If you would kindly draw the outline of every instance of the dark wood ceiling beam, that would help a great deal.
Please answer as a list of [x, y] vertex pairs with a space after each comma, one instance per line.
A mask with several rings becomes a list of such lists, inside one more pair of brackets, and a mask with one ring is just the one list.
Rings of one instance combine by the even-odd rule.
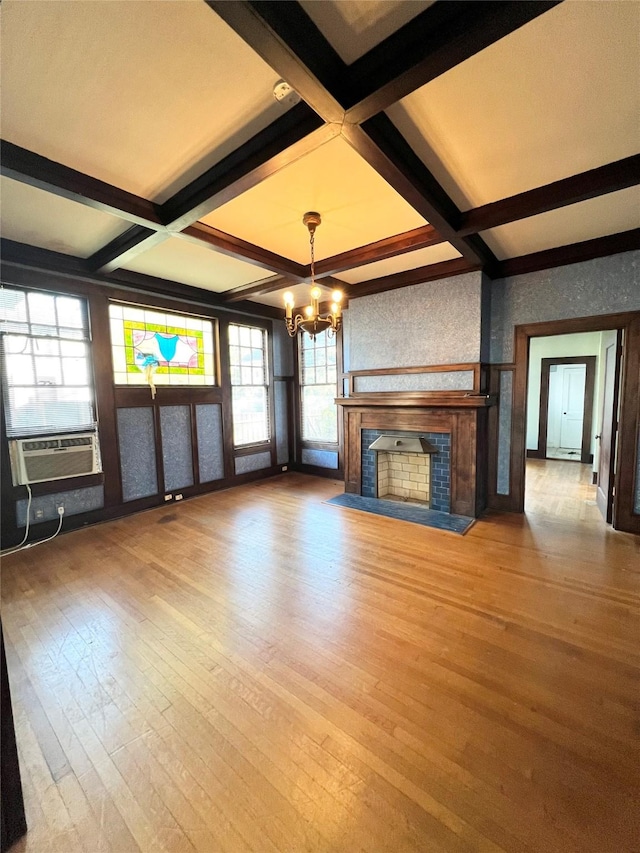
[[0, 170], [2, 175], [19, 182], [118, 217], [147, 228], [157, 230], [164, 230], [158, 211], [152, 202], [132, 194], [4, 140], [1, 144]]
[[161, 206], [160, 213], [162, 220], [171, 231], [180, 231], [253, 187], [301, 157], [311, 152], [340, 134], [340, 125], [326, 124], [304, 103], [300, 103], [189, 184]]
[[101, 273], [109, 273], [128, 263], [136, 257], [168, 239], [170, 235], [165, 231], [153, 231], [138, 225], [134, 225], [88, 258], [86, 263], [89, 269]]
[[[84, 259], [0, 238], [0, 253], [5, 280], [9, 283], [33, 286], [33, 270], [45, 273], [51, 282], [59, 280], [62, 287], [77, 288], [80, 281], [104, 288], [107, 295], [114, 292], [119, 294], [131, 290], [188, 302], [194, 304], [229, 310], [220, 294], [200, 288], [174, 281], [126, 270], [119, 270], [105, 276], [89, 269]], [[234, 303], [233, 310], [255, 316], [262, 316], [281, 320], [282, 311], [274, 307], [246, 301]]]
[[432, 225], [426, 225], [331, 257], [316, 262], [315, 269], [317, 279], [328, 277], [343, 271], [400, 255], [404, 253], [428, 247], [445, 242], [441, 236]]
[[278, 73], [323, 120], [330, 123], [341, 122], [344, 116], [344, 107], [332, 93], [335, 88], [348, 79], [347, 67], [299, 4], [294, 2], [229, 2], [225, 0], [206, 0], [207, 4], [272, 68]]
[[343, 129], [343, 136], [366, 161], [419, 213], [436, 228], [442, 237], [456, 248], [469, 263], [485, 265], [491, 271], [498, 262], [490, 249], [477, 235], [462, 237], [456, 235], [460, 212], [427, 168], [417, 156], [386, 115], [381, 114], [368, 121], [361, 127], [346, 125]]
[[463, 258], [459, 258], [441, 262], [359, 283], [352, 286], [349, 291], [349, 298], [354, 299], [363, 296], [445, 278], [451, 277], [481, 269], [480, 265], [471, 264]]
[[202, 223], [197, 223], [186, 228], [175, 236], [202, 246], [207, 246], [227, 256], [249, 263], [254, 263], [277, 274], [284, 276], [297, 283], [304, 280], [306, 276], [306, 267], [291, 260]]
[[346, 122], [360, 124], [424, 85], [557, 5], [560, 0], [548, 2], [531, 2], [527, 0], [471, 2], [441, 0], [410, 21], [403, 27], [350, 66], [350, 84], [353, 100], [346, 112]]
[[640, 227], [631, 230], [601, 237], [586, 241], [546, 250], [515, 258], [501, 261], [494, 277], [509, 277], [571, 264], [583, 262], [602, 257], [640, 249]]
[[634, 155], [615, 162], [544, 186], [461, 213], [460, 218], [460, 226], [457, 231], [459, 236], [465, 236], [546, 212], [640, 184], [640, 155]]
[[284, 276], [279, 275], [266, 278], [259, 281], [237, 287], [226, 291], [222, 295], [224, 302], [236, 302], [240, 300], [270, 293], [285, 288], [294, 286], [299, 283]]

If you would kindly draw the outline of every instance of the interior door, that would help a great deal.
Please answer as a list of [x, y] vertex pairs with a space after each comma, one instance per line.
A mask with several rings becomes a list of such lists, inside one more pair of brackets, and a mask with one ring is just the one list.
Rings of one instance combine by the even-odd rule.
[[586, 365], [567, 365], [562, 368], [563, 375], [562, 390], [562, 408], [560, 418], [560, 447], [571, 449], [580, 449], [582, 445], [586, 372]]
[[603, 399], [600, 433], [598, 437], [600, 445], [596, 499], [597, 506], [606, 522], [611, 524], [613, 517], [613, 498], [615, 445], [617, 429], [618, 389], [619, 370], [618, 347], [618, 334], [613, 332], [603, 334], [605, 347], [604, 354]]

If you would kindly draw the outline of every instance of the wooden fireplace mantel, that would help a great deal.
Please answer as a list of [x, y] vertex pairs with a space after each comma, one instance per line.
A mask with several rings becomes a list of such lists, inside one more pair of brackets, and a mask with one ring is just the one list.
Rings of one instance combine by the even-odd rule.
[[375, 394], [357, 394], [350, 397], [339, 397], [335, 399], [336, 404], [345, 407], [355, 407], [359, 408], [375, 406], [388, 407], [437, 408], [485, 408], [496, 404], [498, 398], [494, 395], [478, 395], [442, 394], [436, 395], [432, 393], [428, 395], [404, 393], [400, 395], [391, 393], [379, 393]]
[[362, 494], [362, 429], [422, 432], [450, 433], [451, 438], [450, 467], [450, 505], [452, 513], [477, 517], [486, 506], [487, 460], [487, 419], [489, 408], [496, 403], [496, 396], [468, 395], [452, 392], [440, 394], [396, 394], [392, 393], [362, 394], [336, 399], [336, 403], [342, 407], [344, 419], [344, 452], [345, 492], [355, 494]]

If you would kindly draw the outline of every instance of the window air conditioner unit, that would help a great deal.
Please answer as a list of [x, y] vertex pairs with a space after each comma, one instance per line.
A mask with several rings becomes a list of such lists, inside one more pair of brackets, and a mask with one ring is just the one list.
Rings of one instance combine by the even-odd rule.
[[98, 473], [102, 470], [97, 432], [50, 436], [42, 436], [10, 441], [10, 453], [13, 484], [20, 485], [44, 482]]

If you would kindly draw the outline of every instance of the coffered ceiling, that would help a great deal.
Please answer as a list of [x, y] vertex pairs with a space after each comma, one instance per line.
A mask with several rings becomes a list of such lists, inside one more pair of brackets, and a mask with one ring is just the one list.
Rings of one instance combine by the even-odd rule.
[[[323, 219], [316, 235], [317, 274], [323, 287], [342, 285], [348, 298], [482, 268], [493, 278], [564, 264], [640, 247], [640, 62], [640, 2], [627, 2], [444, 2], [381, 0], [305, 0], [298, 2], [46, 0], [4, 0], [0, 9], [2, 29], [2, 252], [4, 259], [178, 295], [197, 293], [208, 302], [273, 313], [288, 288], [303, 305], [308, 290], [309, 246], [302, 213], [318, 209]], [[285, 79], [299, 98], [278, 102], [272, 94], [277, 81]]]

